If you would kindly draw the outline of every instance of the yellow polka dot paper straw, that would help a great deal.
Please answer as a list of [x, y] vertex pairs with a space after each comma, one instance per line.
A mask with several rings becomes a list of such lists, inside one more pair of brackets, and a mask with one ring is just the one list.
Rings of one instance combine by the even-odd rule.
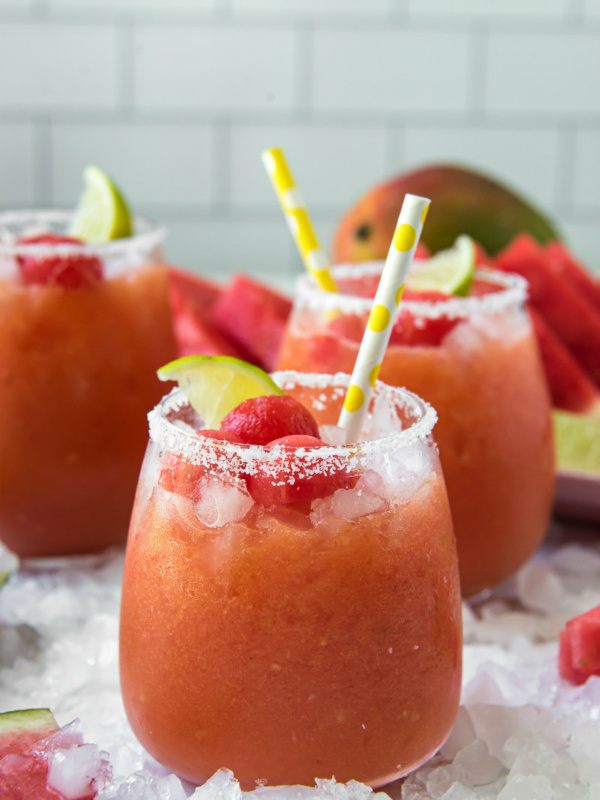
[[361, 344], [338, 424], [345, 429], [347, 444], [357, 441], [387, 346], [414, 253], [419, 240], [430, 203], [429, 199], [407, 193], [404, 200], [385, 264], [382, 272], [365, 332]]
[[290, 229], [307, 270], [317, 281], [321, 289], [336, 292], [337, 287], [329, 269], [329, 261], [319, 242], [306, 209], [301, 195], [290, 170], [283, 152], [279, 147], [262, 152], [262, 158], [289, 225]]

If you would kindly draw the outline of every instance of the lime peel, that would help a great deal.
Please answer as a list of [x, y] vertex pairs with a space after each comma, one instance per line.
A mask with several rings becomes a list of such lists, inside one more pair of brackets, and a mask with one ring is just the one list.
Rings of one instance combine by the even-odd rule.
[[132, 215], [127, 202], [117, 185], [107, 173], [95, 165], [88, 165], [84, 171], [84, 189], [80, 197], [69, 231], [70, 235], [90, 244], [98, 244], [122, 238], [130, 237], [133, 233]]
[[406, 287], [413, 291], [438, 291], [457, 296], [465, 296], [469, 293], [473, 279], [476, 265], [476, 250], [474, 241], [468, 236], [464, 235], [458, 237], [452, 248], [440, 251], [432, 257], [416, 264], [409, 274]]
[[553, 420], [556, 448], [556, 462], [558, 468], [587, 473], [600, 474], [600, 420], [591, 416], [553, 409]]
[[256, 397], [284, 393], [266, 372], [258, 367], [233, 357], [195, 355], [177, 359], [162, 367], [156, 372], [162, 381], [176, 381], [191, 405], [200, 416], [207, 428], [214, 429], [219, 428], [222, 420], [227, 414], [245, 400]]

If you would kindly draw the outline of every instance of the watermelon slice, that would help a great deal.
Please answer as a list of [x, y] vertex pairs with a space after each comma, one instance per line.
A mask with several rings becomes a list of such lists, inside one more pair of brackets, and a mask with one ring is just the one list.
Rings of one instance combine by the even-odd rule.
[[600, 676], [600, 605], [591, 610], [574, 618], [566, 623], [565, 629], [560, 633], [559, 652], [559, 674], [565, 679], [577, 685], [584, 683], [591, 675]]
[[222, 291], [222, 286], [202, 276], [168, 265], [170, 297], [178, 357], [193, 355], [224, 355], [244, 359], [245, 354], [237, 348], [210, 322], [209, 315], [212, 308]]
[[97, 794], [96, 787], [105, 786], [111, 775], [108, 762], [103, 759], [96, 745], [84, 744], [82, 735], [75, 722], [60, 729], [49, 709], [27, 709], [0, 714], [0, 799], [8, 800], [93, 800]]
[[47, 709], [30, 709], [28, 710], [7, 712], [0, 715], [0, 797], [4, 800], [24, 800], [28, 798], [57, 800], [59, 796], [47, 787], [48, 765], [46, 759], [34, 754], [34, 747], [41, 740], [57, 732], [59, 728], [51, 712]]
[[178, 312], [174, 310], [174, 318], [173, 323], [178, 357], [182, 357], [194, 355], [225, 356], [230, 356], [244, 360], [248, 360], [244, 353], [221, 334], [219, 330], [207, 319], [197, 315], [184, 305], [180, 305]]
[[594, 383], [600, 387], [600, 316], [590, 301], [566, 279], [560, 264], [553, 258], [529, 235], [523, 234], [514, 239], [509, 246], [498, 255], [494, 266], [501, 270], [520, 274], [528, 281], [531, 305], [540, 312], [549, 326], [586, 371]]
[[546, 252], [560, 267], [566, 280], [570, 282], [573, 287], [578, 288], [580, 292], [584, 294], [600, 313], [600, 285], [587, 270], [582, 263], [578, 261], [565, 245], [557, 241], [546, 246]]
[[272, 288], [242, 274], [237, 274], [233, 279], [230, 285], [221, 293], [211, 310], [210, 319], [225, 336], [237, 347], [245, 351], [248, 355], [247, 360], [268, 371], [274, 370], [287, 320], [293, 306], [289, 299]]
[[544, 321], [543, 317], [533, 307], [528, 310], [532, 320], [551, 396], [552, 405], [556, 408], [583, 414], [600, 415], [600, 392], [577, 361]]
[[171, 302], [175, 315], [182, 308], [187, 308], [196, 318], [205, 319], [222, 291], [222, 287], [218, 284], [203, 276], [169, 265], [167, 269], [170, 288]]

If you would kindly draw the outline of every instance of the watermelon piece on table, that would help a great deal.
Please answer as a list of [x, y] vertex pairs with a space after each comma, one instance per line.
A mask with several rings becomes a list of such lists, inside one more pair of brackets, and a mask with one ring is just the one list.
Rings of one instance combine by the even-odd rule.
[[30, 709], [28, 710], [7, 712], [0, 715], [0, 797], [4, 800], [42, 800], [46, 798], [56, 800], [60, 795], [47, 787], [48, 765], [46, 759], [34, 754], [35, 744], [60, 730], [52, 714], [48, 709]]
[[244, 360], [248, 360], [246, 354], [236, 347], [227, 339], [221, 333], [207, 318], [196, 316], [188, 307], [182, 306], [174, 314], [173, 323], [178, 357], [194, 355], [225, 356], [230, 356]]
[[246, 352], [249, 360], [267, 371], [272, 371], [275, 367], [285, 328], [292, 306], [291, 300], [273, 289], [256, 280], [239, 273], [233, 279], [230, 285], [223, 290], [211, 310], [210, 319], [217, 327], [233, 344]]
[[195, 317], [203, 319], [207, 318], [212, 307], [222, 291], [222, 287], [217, 283], [203, 276], [168, 265], [167, 269], [169, 280], [171, 303], [175, 315], [182, 308], [189, 310]]
[[495, 266], [504, 271], [519, 274], [528, 281], [531, 305], [540, 312], [549, 326], [578, 361], [596, 385], [600, 386], [600, 316], [590, 301], [566, 279], [560, 264], [529, 235], [523, 234], [516, 237], [496, 258]]
[[533, 307], [528, 310], [531, 317], [552, 401], [552, 405], [556, 408], [583, 414], [600, 415], [600, 392], [577, 361], [544, 321], [543, 317]]
[[111, 776], [110, 768], [95, 745], [85, 744], [77, 722], [59, 728], [51, 712], [47, 709], [27, 709], [0, 714], [0, 799], [5, 800], [91, 800], [97, 796], [97, 790], [104, 787]]
[[559, 264], [565, 277], [571, 284], [574, 287], [584, 294], [600, 313], [600, 283], [595, 279], [581, 262], [577, 260], [565, 245], [557, 241], [549, 244], [545, 247], [546, 252], [555, 262]]
[[592, 675], [600, 676], [600, 605], [568, 621], [560, 635], [559, 650], [559, 672], [562, 677], [578, 685], [583, 683]]

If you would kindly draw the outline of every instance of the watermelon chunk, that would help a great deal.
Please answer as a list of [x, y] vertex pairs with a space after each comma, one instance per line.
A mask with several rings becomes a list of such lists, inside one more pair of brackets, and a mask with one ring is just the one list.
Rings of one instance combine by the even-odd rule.
[[178, 357], [193, 355], [224, 355], [244, 359], [246, 354], [232, 344], [209, 320], [210, 311], [222, 291], [222, 287], [207, 278], [172, 266], [168, 266], [170, 297]]
[[549, 326], [580, 363], [594, 383], [600, 387], [600, 315], [586, 296], [566, 279], [560, 264], [530, 236], [523, 234], [515, 238], [508, 247], [498, 255], [495, 264], [498, 269], [519, 274], [528, 281], [531, 305], [540, 312]]
[[174, 317], [173, 321], [178, 357], [194, 355], [203, 355], [216, 356], [223, 355], [248, 360], [246, 354], [232, 344], [208, 319], [197, 315], [189, 308], [182, 304], [176, 312], [174, 306]]
[[230, 285], [221, 293], [211, 310], [210, 319], [217, 327], [233, 344], [246, 352], [253, 363], [268, 371], [274, 370], [287, 320], [292, 308], [290, 299], [271, 288], [242, 274], [237, 274], [233, 279]]
[[592, 675], [600, 676], [600, 605], [574, 618], [566, 623], [565, 629], [561, 631], [559, 645], [559, 672], [561, 676], [572, 683], [579, 684], [583, 683]]
[[188, 309], [196, 318], [205, 319], [222, 291], [222, 287], [217, 283], [201, 275], [169, 265], [167, 269], [169, 280], [172, 307], [176, 314], [182, 307]]
[[577, 413], [600, 415], [600, 392], [577, 361], [544, 321], [543, 317], [533, 307], [528, 310], [531, 317], [551, 396], [552, 406]]
[[560, 267], [566, 280], [570, 282], [572, 286], [579, 289], [580, 293], [584, 294], [600, 313], [600, 285], [587, 270], [582, 263], [577, 260], [564, 244], [557, 241], [546, 246], [546, 252]]
[[110, 769], [95, 745], [83, 745], [83, 739], [74, 722], [60, 729], [49, 709], [27, 709], [0, 714], [0, 799], [5, 800], [87, 800], [93, 800], [97, 794], [96, 786], [100, 789], [110, 778]]

